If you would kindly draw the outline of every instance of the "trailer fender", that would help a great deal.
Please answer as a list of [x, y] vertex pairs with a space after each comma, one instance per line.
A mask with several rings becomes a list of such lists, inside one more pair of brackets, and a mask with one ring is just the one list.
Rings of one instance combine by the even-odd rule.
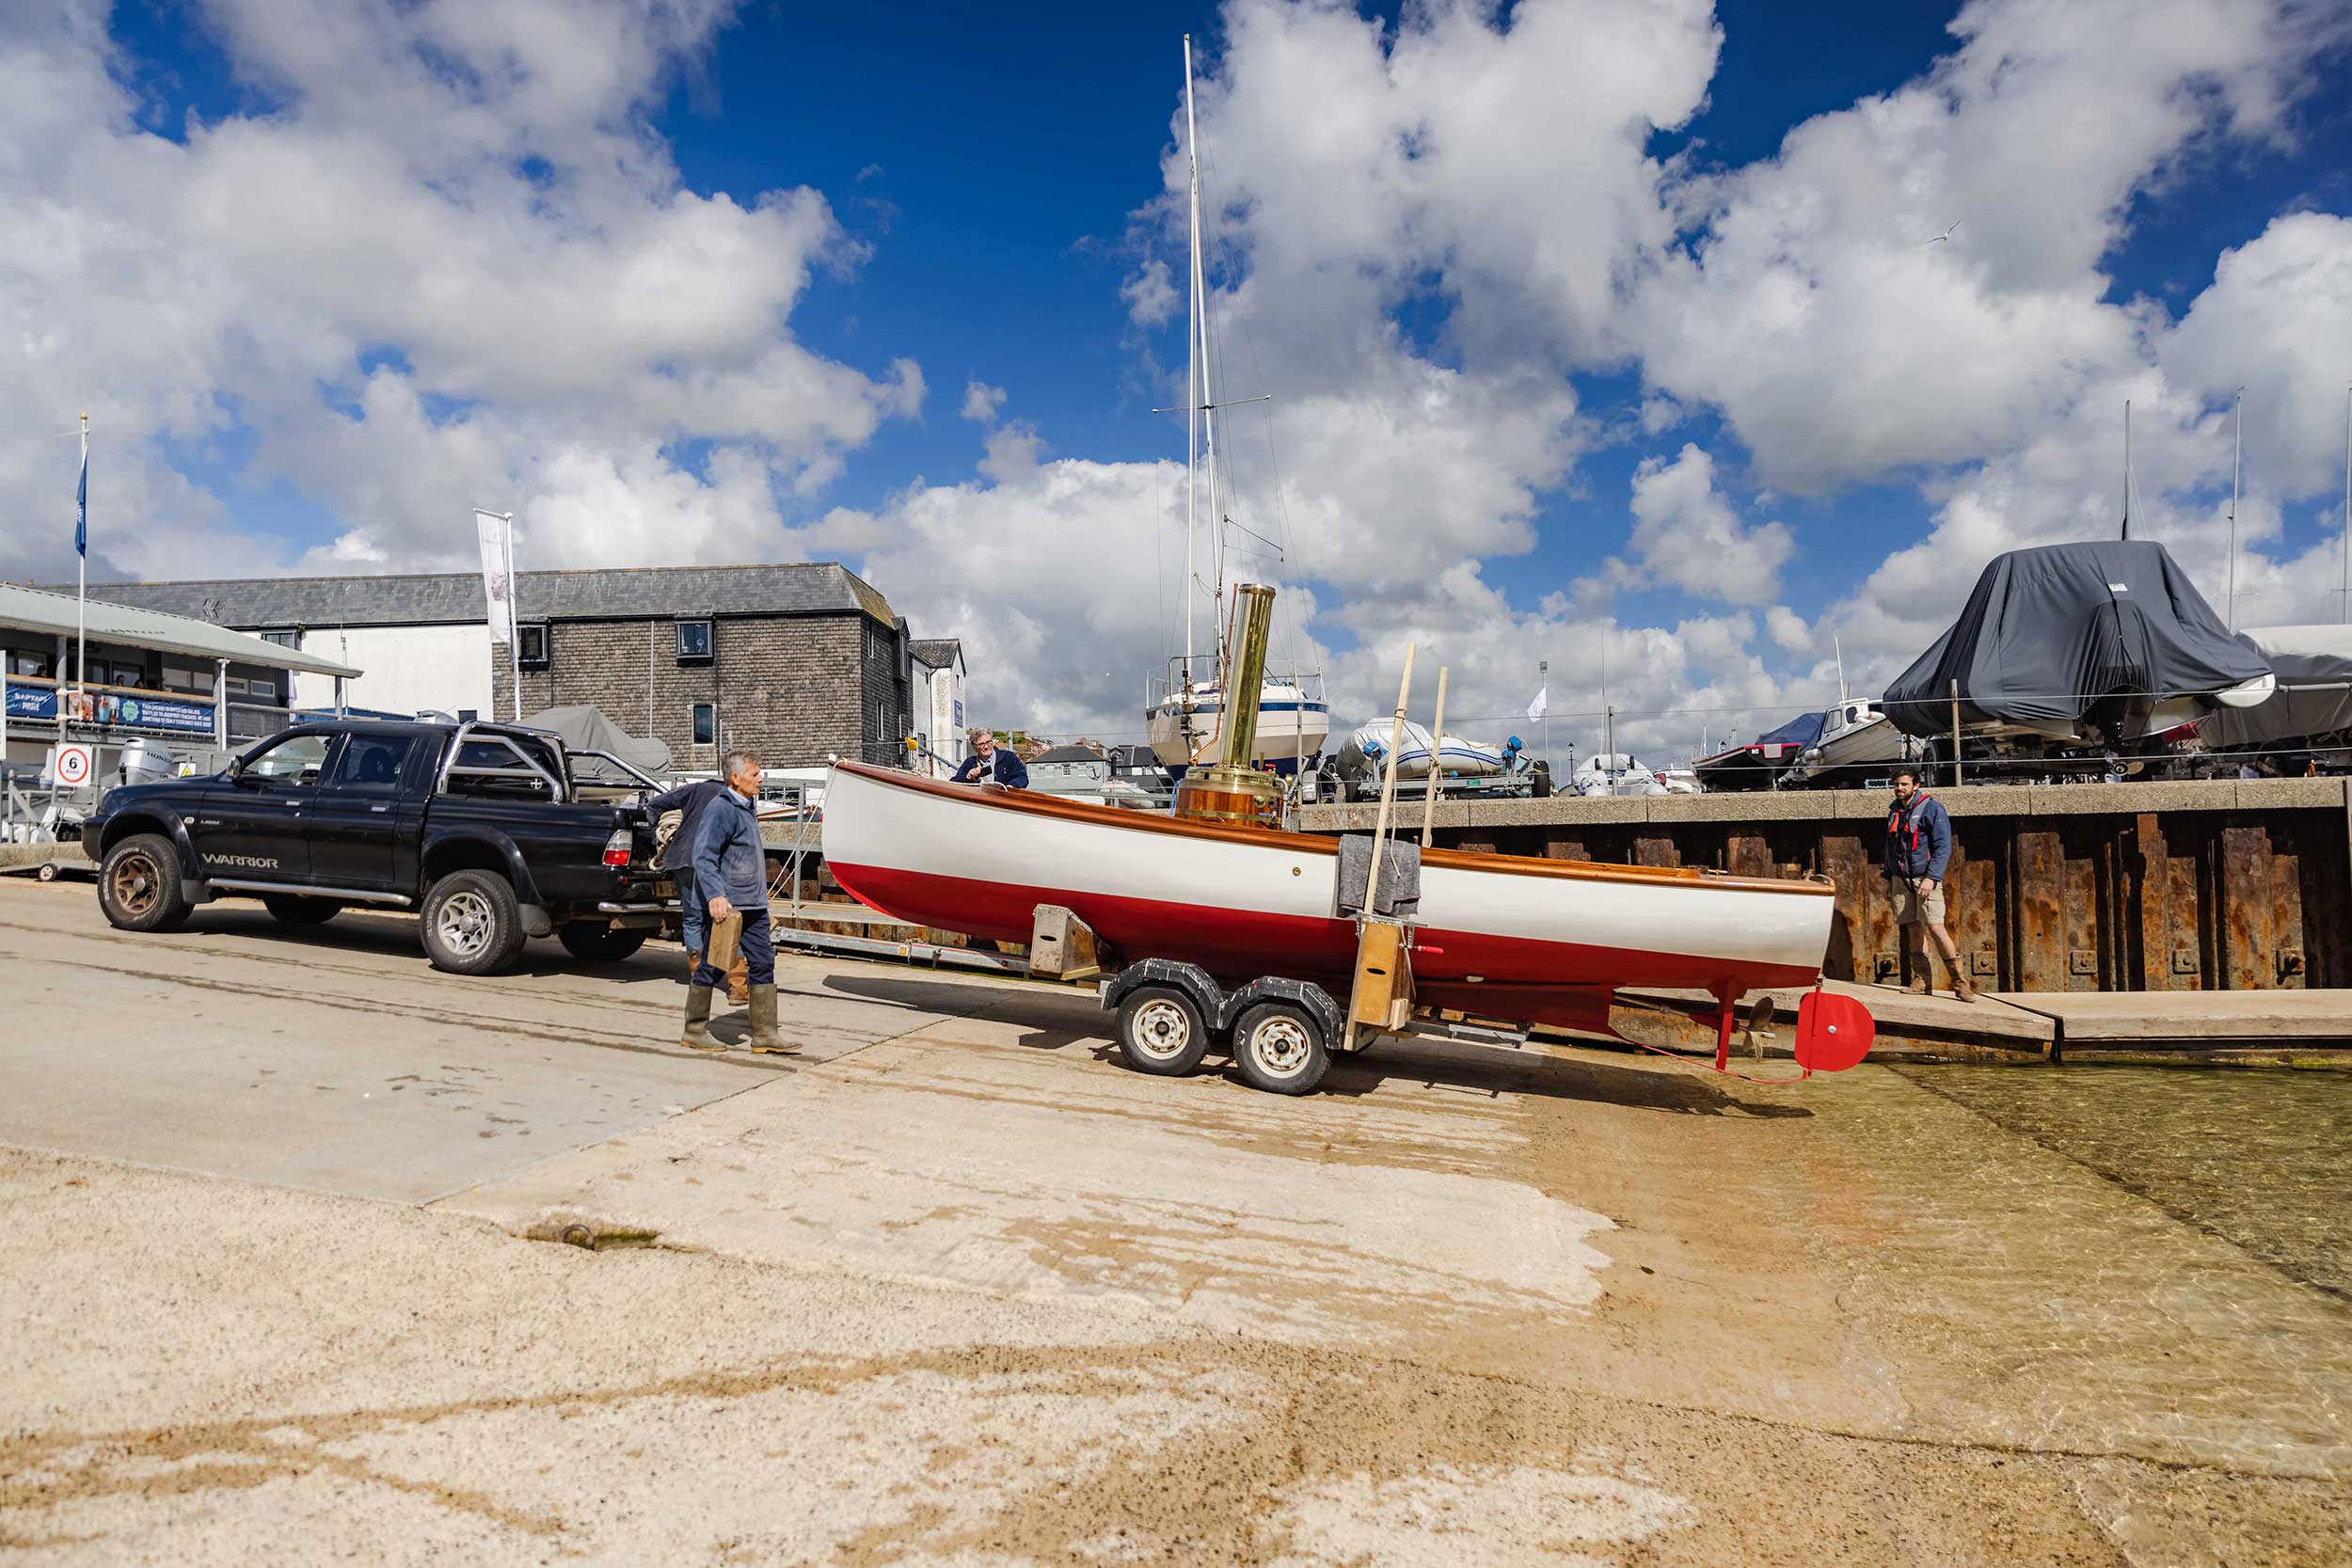
[[1216, 1025], [1221, 1030], [1230, 1029], [1245, 1011], [1261, 1002], [1279, 999], [1304, 1007], [1322, 1026], [1327, 1050], [1335, 1053], [1348, 1050], [1348, 1032], [1343, 1029], [1341, 1006], [1323, 987], [1313, 982], [1280, 976], [1263, 976], [1240, 987], [1226, 1000]]
[[1212, 1028], [1222, 1029], [1232, 1021], [1221, 988], [1206, 971], [1192, 963], [1155, 958], [1134, 962], [1100, 983], [1099, 997], [1104, 1009], [1116, 1011], [1133, 990], [1148, 983], [1173, 986], [1189, 996]]

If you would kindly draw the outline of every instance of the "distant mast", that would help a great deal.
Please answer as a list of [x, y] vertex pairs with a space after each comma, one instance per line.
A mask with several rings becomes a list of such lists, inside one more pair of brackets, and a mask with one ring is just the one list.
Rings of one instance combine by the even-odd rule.
[[2122, 538], [2128, 542], [2133, 484], [2131, 426], [2131, 400], [2126, 399], [2124, 408], [2124, 441], [2123, 495]]
[[[1211, 528], [1220, 529], [1216, 481], [1214, 410], [1207, 322], [1207, 300], [1201, 229], [1200, 185], [1190, 35], [1184, 36], [1189, 184], [1189, 287], [1188, 357], [1198, 368], [1188, 375], [1188, 395], [1199, 414], [1200, 446], [1195, 450], [1193, 415], [1188, 411], [1188, 463], [1196, 462], [1195, 451], [1205, 458]], [[1186, 660], [1184, 681], [1193, 682], [1193, 596], [1199, 585], [1197, 560], [1198, 510], [1188, 478], [1188, 521], [1185, 595]], [[1221, 623], [1222, 610], [1220, 556], [1216, 614]]]

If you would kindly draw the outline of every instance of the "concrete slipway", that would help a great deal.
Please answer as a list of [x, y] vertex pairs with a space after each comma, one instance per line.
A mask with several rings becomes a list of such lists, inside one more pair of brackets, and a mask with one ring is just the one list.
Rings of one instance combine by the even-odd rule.
[[[1331, 1093], [1280, 1101], [1214, 1075], [1159, 1081], [1114, 1066], [1087, 997], [995, 980], [790, 958], [783, 1010], [808, 1050], [783, 1064], [674, 1051], [675, 948], [587, 973], [537, 949], [522, 973], [484, 983], [427, 970], [405, 921], [355, 916], [299, 938], [231, 905], [160, 939], [107, 931], [87, 886], [0, 884], [0, 1199], [10, 1221], [1, 1268], [0, 1553], [24, 1562], [371, 1560], [882, 1563], [2333, 1563], [2352, 1528], [2352, 1288], [2149, 1183], [2008, 1129], [1905, 1068], [1772, 1088], [1699, 1078], [1686, 1064], [1558, 1046], [1508, 1053], [1411, 1045], [1334, 1070]], [[528, 1240], [572, 1225], [635, 1245], [594, 1252]]]

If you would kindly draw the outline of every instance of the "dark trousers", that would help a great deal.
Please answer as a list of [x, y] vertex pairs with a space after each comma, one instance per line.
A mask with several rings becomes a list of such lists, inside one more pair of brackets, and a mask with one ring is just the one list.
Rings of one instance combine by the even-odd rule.
[[[761, 909], [738, 911], [743, 917], [739, 946], [741, 955], [748, 967], [749, 983], [757, 986], [774, 984], [774, 953], [769, 910]], [[706, 960], [697, 965], [691, 979], [692, 985], [714, 989], [723, 984], [724, 975]]]
[[671, 873], [676, 886], [681, 907], [681, 940], [684, 946], [690, 953], [699, 953], [706, 948], [708, 919], [706, 900], [697, 895], [695, 876], [691, 864], [677, 868]]

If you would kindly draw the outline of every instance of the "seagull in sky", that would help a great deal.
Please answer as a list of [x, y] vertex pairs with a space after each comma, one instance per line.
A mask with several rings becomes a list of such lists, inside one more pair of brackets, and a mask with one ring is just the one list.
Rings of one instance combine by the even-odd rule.
[[1955, 220], [1954, 224], [1942, 233], [1924, 243], [1927, 244], [1942, 243], [1949, 240], [1952, 233], [1961, 224], [1961, 220]]

